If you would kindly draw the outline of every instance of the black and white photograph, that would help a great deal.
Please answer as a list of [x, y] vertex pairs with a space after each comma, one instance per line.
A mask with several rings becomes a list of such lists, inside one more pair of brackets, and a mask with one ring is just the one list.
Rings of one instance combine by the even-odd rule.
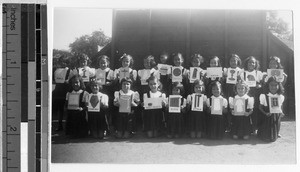
[[294, 55], [294, 15], [292, 9], [227, 9], [179, 8], [168, 8], [163, 6], [159, 8], [123, 8], [79, 7], [54, 7], [52, 11], [53, 35], [52, 61], [51, 140], [51, 164], [78, 164], [76, 163], [109, 165], [124, 164], [162, 164], [239, 165], [293, 165], [297, 163], [296, 140], [296, 105]]

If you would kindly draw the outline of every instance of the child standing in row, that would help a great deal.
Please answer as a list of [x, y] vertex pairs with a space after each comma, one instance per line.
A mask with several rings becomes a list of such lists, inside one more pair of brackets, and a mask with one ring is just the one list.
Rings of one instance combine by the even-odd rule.
[[[212, 86], [211, 83], [215, 81], [219, 81], [221, 85], [222, 83], [223, 85], [223, 77], [207, 77], [207, 72], [205, 75], [206, 79], [205, 77], [205, 87], [208, 88], [206, 93], [209, 98], [212, 94], [213, 93], [209, 91], [211, 90], [210, 86]], [[220, 58], [216, 56], [214, 56], [209, 59], [209, 67], [215, 68], [216, 67], [222, 67], [221, 65]]]
[[[97, 60], [98, 67], [95, 72], [95, 79], [97, 84], [101, 87], [102, 87], [101, 92], [105, 94], [109, 97], [111, 97], [112, 98], [107, 101], [109, 101], [108, 103], [109, 107], [113, 107], [113, 101], [114, 89], [113, 89], [115, 81], [114, 83], [114, 79], [115, 80], [114, 76], [114, 72], [113, 70], [109, 68], [110, 62], [109, 57], [105, 55], [102, 55], [98, 57]], [[106, 117], [107, 115], [109, 125], [107, 129], [105, 130], [108, 130], [111, 125], [112, 125], [114, 120], [113, 117], [113, 112], [112, 108], [110, 108], [105, 112], [107, 112]]]
[[147, 135], [149, 138], [156, 137], [158, 136], [158, 132], [161, 128], [162, 130], [163, 123], [163, 119], [164, 115], [163, 108], [164, 110], [166, 104], [165, 99], [166, 101], [166, 95], [158, 90], [161, 84], [160, 85], [159, 79], [153, 76], [149, 76], [151, 77], [148, 80], [148, 86], [150, 87], [150, 91], [147, 91], [149, 92], [143, 94], [143, 101], [142, 106], [146, 107], [145, 106], [145, 100], [148, 98], [161, 98], [156, 100], [159, 101], [161, 101], [161, 106], [163, 107], [156, 109], [146, 109], [143, 111], [144, 117], [144, 128], [147, 133]]
[[245, 139], [249, 139], [252, 129], [250, 116], [253, 112], [254, 99], [253, 98], [248, 96], [247, 94], [249, 90], [249, 88], [247, 84], [243, 81], [237, 81], [239, 82], [235, 85], [234, 89], [236, 92], [236, 96], [232, 97], [229, 97], [229, 103], [231, 111], [232, 116], [232, 120], [231, 133], [233, 138], [236, 139], [241, 138]]
[[169, 55], [166, 51], [162, 52], [159, 59], [159, 63], [157, 65], [157, 69], [159, 72], [159, 76], [158, 74], [161, 83], [162, 85], [162, 90], [160, 90], [168, 95], [169, 91], [168, 92], [169, 87], [168, 72], [170, 69], [168, 69], [172, 66], [171, 65], [170, 66], [168, 62], [169, 60]]
[[227, 98], [235, 96], [235, 92], [234, 87], [237, 82], [238, 81], [242, 79], [243, 69], [241, 69], [242, 62], [240, 58], [237, 54], [232, 54], [230, 59], [229, 62], [229, 68], [224, 68], [224, 77], [226, 78], [225, 91], [225, 95], [223, 95]]
[[[276, 56], [271, 56], [269, 59], [269, 64], [268, 69], [283, 69], [283, 66], [282, 66], [280, 58]], [[287, 80], [287, 76], [286, 73], [283, 72], [283, 78], [277, 78], [277, 81], [282, 83], [283, 86], [285, 86]], [[265, 75], [264, 83], [268, 83], [267, 82], [269, 78], [268, 75]]]
[[132, 82], [131, 85], [133, 89], [135, 88], [135, 84], [137, 77], [137, 71], [133, 69], [132, 68], [134, 61], [132, 56], [127, 54], [122, 54], [124, 55], [120, 57], [121, 67], [119, 69], [115, 69], [115, 78], [116, 78], [118, 82], [117, 87], [119, 89], [121, 88], [121, 84], [120, 84], [122, 79], [126, 77], [130, 78]]
[[77, 72], [77, 74], [81, 76], [87, 90], [86, 91], [90, 93], [91, 91], [89, 85], [88, 87], [88, 82], [89, 84], [91, 78], [95, 75], [95, 68], [91, 68], [88, 66], [90, 62], [90, 61], [89, 57], [85, 54], [80, 54], [78, 55], [79, 57], [79, 67], [77, 69], [78, 74]]
[[[207, 128], [206, 119], [206, 115], [205, 110], [206, 112], [207, 107], [206, 103], [207, 99], [206, 95], [204, 95], [204, 85], [202, 81], [200, 80], [196, 80], [193, 84], [194, 91], [195, 92], [187, 96], [187, 108], [189, 119], [189, 123], [188, 123], [190, 135], [191, 138], [199, 138], [203, 137], [206, 132], [206, 126]], [[193, 103], [195, 104], [193, 106], [192, 102]]]
[[70, 88], [69, 92], [66, 95], [66, 99], [65, 108], [67, 111], [66, 131], [66, 135], [70, 135], [72, 139], [73, 138], [84, 137], [88, 135], [88, 126], [86, 118], [87, 117], [88, 95], [88, 94], [85, 90], [85, 86], [82, 79], [80, 75], [74, 75], [70, 80], [69, 82]]
[[[280, 138], [279, 130], [280, 132], [280, 127], [281, 119], [284, 115], [282, 111], [282, 105], [284, 101], [285, 97], [283, 96], [284, 90], [281, 82], [278, 82], [275, 77], [270, 77], [267, 83], [268, 93], [266, 94], [262, 94], [259, 96], [260, 104], [259, 109], [261, 112], [263, 117], [262, 121], [262, 125], [259, 127], [258, 132], [258, 137], [265, 141], [272, 142], [276, 141], [279, 136]], [[272, 110], [273, 112], [270, 111]]]
[[250, 88], [249, 92], [249, 96], [254, 97], [254, 106], [253, 113], [251, 116], [252, 123], [253, 127], [253, 131], [256, 135], [258, 126], [261, 124], [261, 120], [259, 115], [258, 105], [259, 107], [259, 96], [262, 91], [262, 82], [263, 74], [259, 69], [260, 67], [259, 62], [254, 56], [250, 56], [245, 60], [244, 69], [244, 77], [243, 79]]
[[104, 135], [104, 131], [107, 129], [106, 110], [108, 107], [108, 97], [107, 95], [100, 92], [99, 91], [99, 85], [95, 82], [90, 82], [90, 85], [92, 92], [89, 96], [88, 103], [88, 122], [90, 131], [90, 135], [94, 137], [95, 138], [103, 139]]
[[158, 74], [154, 68], [156, 65], [156, 63], [154, 57], [151, 55], [144, 57], [144, 69], [138, 70], [138, 77], [139, 91], [140, 95], [142, 95], [147, 92], [149, 91], [149, 86], [147, 81], [148, 79], [151, 75], [155, 76], [159, 75]]
[[208, 111], [208, 137], [212, 139], [223, 139], [224, 134], [225, 130], [224, 121], [224, 114], [227, 113], [227, 103], [228, 105], [227, 99], [223, 98], [222, 95], [222, 86], [220, 82], [219, 81], [215, 81], [213, 82], [212, 82], [210, 87], [211, 89], [210, 91], [212, 95], [211, 97], [207, 99]]
[[55, 113], [58, 114], [58, 126], [55, 131], [59, 131], [63, 130], [63, 117], [64, 111], [65, 95], [67, 94], [68, 90], [68, 82], [70, 78], [70, 68], [68, 68], [66, 62], [63, 60], [61, 60], [58, 67], [55, 69], [52, 70], [54, 71], [53, 78], [53, 82], [55, 85], [55, 87], [52, 93], [52, 114], [54, 115]]
[[[170, 78], [172, 83], [178, 82], [182, 83], [184, 87], [186, 87], [188, 83], [187, 75], [188, 71], [188, 70], [183, 67], [183, 65], [184, 59], [182, 54], [180, 53], [176, 53], [173, 57], [172, 61], [174, 66], [172, 66], [168, 72]], [[180, 75], [182, 76], [181, 80], [176, 80], [174, 76], [180, 76]], [[174, 68], [178, 66], [180, 71], [173, 71], [173, 67]], [[186, 94], [182, 95], [185, 97], [186, 97]], [[169, 89], [172, 90], [172, 88]]]
[[199, 54], [194, 54], [191, 58], [191, 67], [194, 67], [195, 69], [193, 71], [189, 70], [188, 75], [189, 82], [188, 87], [188, 94], [194, 93], [193, 92], [194, 90], [194, 86], [192, 81], [197, 79], [203, 82], [204, 80], [204, 70], [200, 67], [204, 62], [204, 58]]
[[118, 107], [119, 107], [119, 112], [117, 116], [116, 129], [116, 137], [119, 138], [129, 138], [132, 131], [134, 114], [134, 107], [137, 107], [140, 102], [140, 97], [138, 93], [131, 90], [132, 81], [130, 78], [126, 77], [121, 80], [121, 90], [114, 93], [114, 105]]
[[[243, 72], [244, 72], [243, 69], [240, 68], [242, 64], [240, 57], [236, 54], [232, 54], [230, 59], [229, 62], [230, 67], [228, 68], [224, 68], [224, 75], [223, 73], [226, 82], [224, 82], [225, 86], [224, 87], [225, 98], [233, 97], [235, 96], [235, 92], [234, 88], [236, 84], [239, 80], [241, 80]], [[229, 113], [226, 114], [225, 119], [225, 123], [226, 131], [230, 131], [231, 125], [231, 121], [232, 115], [230, 110]]]

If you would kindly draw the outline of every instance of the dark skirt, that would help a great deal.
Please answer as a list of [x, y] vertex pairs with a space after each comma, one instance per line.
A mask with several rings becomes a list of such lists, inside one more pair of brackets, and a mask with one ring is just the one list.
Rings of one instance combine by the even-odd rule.
[[190, 132], [201, 132], [205, 133], [206, 131], [206, 116], [205, 112], [195, 111], [190, 111], [189, 114], [189, 120], [188, 127]]
[[66, 135], [70, 135], [70, 136], [75, 138], [84, 137], [88, 135], [88, 124], [86, 120], [86, 111], [70, 110], [68, 110], [67, 113], [66, 130]]
[[254, 98], [254, 105], [253, 112], [251, 116], [252, 125], [254, 130], [256, 130], [262, 123], [262, 119], [263, 121], [261, 114], [260, 115], [259, 104], [259, 96], [261, 93], [261, 89], [257, 89], [256, 87], [251, 87], [248, 94], [249, 96]]
[[167, 133], [173, 135], [175, 134], [180, 135], [182, 134], [184, 126], [183, 115], [182, 113], [168, 113], [167, 124]]
[[62, 114], [64, 110], [64, 106], [66, 99], [66, 95], [68, 91], [68, 85], [65, 83], [59, 83], [55, 85], [55, 89], [52, 92], [52, 114], [58, 113]]
[[269, 142], [273, 142], [277, 140], [280, 128], [281, 116], [281, 114], [279, 113], [274, 113], [270, 115], [272, 116], [267, 117], [265, 114], [263, 118], [263, 122], [262, 124], [259, 128], [257, 133], [259, 138], [265, 141]]
[[249, 136], [251, 134], [252, 130], [251, 120], [250, 116], [234, 116], [233, 114], [232, 119], [231, 134], [233, 135], [237, 135], [238, 137], [242, 137], [247, 135]]
[[94, 136], [99, 136], [100, 132], [102, 132], [102, 136], [104, 132], [107, 128], [107, 123], [105, 115], [105, 112], [88, 112], [88, 120], [89, 128], [91, 133], [90, 134]]
[[145, 110], [143, 111], [144, 117], [144, 127], [145, 131], [157, 131], [162, 127], [163, 113], [162, 109], [154, 109], [150, 110]]
[[208, 137], [212, 139], [223, 139], [225, 131], [224, 120], [224, 119], [223, 115], [209, 115], [209, 125], [208, 129], [209, 129], [208, 133]]
[[113, 84], [109, 86], [108, 85], [104, 85], [101, 87], [103, 87], [101, 91], [102, 93], [107, 95], [109, 99], [108, 100], [108, 107], [110, 108], [106, 109], [106, 113], [108, 125], [107, 126], [107, 131], [109, 128], [109, 126], [113, 125], [114, 121], [113, 115], [115, 112], [115, 106], [113, 104], [114, 96], [114, 92], [113, 90], [114, 86]]
[[123, 132], [127, 131], [130, 132], [132, 131], [133, 119], [133, 113], [120, 113], [120, 111], [117, 115], [117, 117], [116, 126], [115, 126], [117, 131], [119, 132]]

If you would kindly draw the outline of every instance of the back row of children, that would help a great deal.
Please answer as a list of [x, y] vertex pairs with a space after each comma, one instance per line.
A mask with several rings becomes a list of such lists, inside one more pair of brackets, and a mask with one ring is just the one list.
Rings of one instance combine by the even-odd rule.
[[[205, 137], [222, 139], [225, 131], [230, 131], [233, 138], [241, 138], [248, 139], [251, 133], [257, 134], [261, 139], [272, 141], [276, 140], [279, 134], [280, 124], [280, 118], [283, 114], [281, 108], [284, 99], [282, 86], [286, 81], [287, 76], [283, 71], [279, 58], [273, 55], [269, 60], [269, 68], [267, 72], [260, 72], [259, 67], [259, 62], [255, 57], [251, 56], [245, 59], [243, 70], [240, 57], [233, 53], [230, 59], [228, 68], [222, 68], [219, 57], [214, 56], [209, 59], [208, 68], [204, 70], [204, 59], [200, 54], [196, 54], [191, 57], [191, 66], [190, 70], [183, 68], [184, 59], [181, 53], [174, 54], [170, 61], [168, 53], [162, 53], [157, 64], [154, 57], [150, 55], [144, 58], [144, 69], [137, 71], [132, 69], [133, 57], [125, 53], [120, 59], [121, 67], [115, 70], [109, 68], [109, 59], [106, 55], [98, 57], [97, 63], [100, 67], [96, 69], [88, 67], [89, 57], [82, 55], [78, 68], [71, 70], [66, 67], [57, 69], [54, 74], [57, 89], [52, 92], [62, 97], [62, 91], [57, 90], [60, 86], [69, 84], [72, 88], [74, 77], [82, 81], [86, 91], [84, 101], [88, 107], [90, 99], [87, 93], [93, 93], [93, 87], [97, 86], [100, 91], [110, 98], [106, 101], [98, 101], [100, 106], [99, 110], [105, 114], [103, 119], [110, 125], [101, 128], [101, 138], [104, 130], [108, 131], [110, 126], [114, 126], [118, 138], [127, 138], [140, 127], [146, 132], [148, 137], [155, 137], [164, 130], [169, 138], [178, 137], [187, 132], [193, 138]], [[62, 105], [54, 102], [53, 109], [64, 109], [54, 107]], [[61, 121], [58, 129], [63, 129]], [[69, 100], [67, 93], [67, 98], [63, 97], [64, 100]], [[89, 112], [88, 108], [82, 110]], [[62, 120], [62, 112], [58, 112], [60, 114]]]

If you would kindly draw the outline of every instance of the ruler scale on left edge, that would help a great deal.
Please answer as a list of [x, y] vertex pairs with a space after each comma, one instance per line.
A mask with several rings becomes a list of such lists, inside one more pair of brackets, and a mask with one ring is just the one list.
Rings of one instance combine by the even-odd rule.
[[21, 33], [21, 4], [3, 4], [3, 26], [2, 24], [3, 32], [3, 75], [3, 96], [2, 94], [3, 102], [3, 114], [2, 127], [3, 137], [2, 141], [3, 145], [2, 156], [2, 167], [1, 171], [6, 172], [20, 172], [20, 134], [21, 112], [21, 47], [21, 43], [20, 39]]

